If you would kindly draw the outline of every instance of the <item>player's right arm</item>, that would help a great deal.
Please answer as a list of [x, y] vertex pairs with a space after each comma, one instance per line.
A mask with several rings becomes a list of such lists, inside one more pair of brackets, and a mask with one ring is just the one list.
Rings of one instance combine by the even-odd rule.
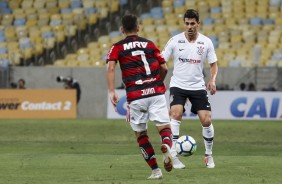
[[116, 93], [115, 92], [115, 69], [116, 63], [118, 59], [118, 52], [117, 47], [116, 47], [113, 45], [110, 50], [107, 57], [107, 79], [108, 91], [111, 102], [116, 110], [117, 110], [116, 107], [119, 100], [119, 99]]
[[173, 43], [174, 41], [173, 40], [175, 39], [171, 38], [167, 43], [165, 47], [162, 52], [162, 55], [166, 62], [167, 61], [168, 61], [172, 53], [173, 49]]
[[116, 93], [115, 92], [115, 86], [114, 88], [115, 80], [115, 70], [116, 62], [112, 60], [110, 60], [109, 62], [108, 60], [107, 71], [107, 77], [108, 91], [110, 99], [115, 109], [119, 99]]

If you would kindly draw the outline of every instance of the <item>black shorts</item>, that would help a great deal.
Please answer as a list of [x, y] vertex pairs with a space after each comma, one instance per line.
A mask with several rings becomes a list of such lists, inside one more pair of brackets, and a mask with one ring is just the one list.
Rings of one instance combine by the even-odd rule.
[[202, 110], [206, 110], [211, 111], [211, 108], [210, 103], [208, 97], [207, 91], [205, 90], [185, 90], [175, 87], [171, 87], [170, 90], [170, 98], [171, 102], [170, 103], [170, 107], [174, 105], [182, 105], [185, 112], [185, 108], [184, 107], [187, 100], [189, 100], [190, 101], [192, 105], [191, 110], [194, 114], [197, 114], [197, 111]]

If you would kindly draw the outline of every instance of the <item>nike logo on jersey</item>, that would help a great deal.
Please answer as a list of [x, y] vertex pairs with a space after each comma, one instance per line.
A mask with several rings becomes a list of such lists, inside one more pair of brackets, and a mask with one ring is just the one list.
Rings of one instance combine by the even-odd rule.
[[183, 51], [185, 49], [179, 49], [179, 51]]
[[145, 42], [133, 41], [135, 42], [131, 42], [123, 44], [124, 51], [125, 50], [132, 49], [137, 47], [140, 48], [146, 48], [146, 47], [148, 43], [149, 42]]

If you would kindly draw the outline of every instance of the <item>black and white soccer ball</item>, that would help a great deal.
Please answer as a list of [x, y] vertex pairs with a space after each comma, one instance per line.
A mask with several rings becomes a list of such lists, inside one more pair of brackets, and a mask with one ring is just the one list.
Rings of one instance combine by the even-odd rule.
[[179, 137], [176, 142], [176, 150], [179, 155], [184, 156], [190, 156], [194, 154], [197, 148], [197, 146], [196, 142], [194, 138], [188, 135], [184, 135], [180, 137]]

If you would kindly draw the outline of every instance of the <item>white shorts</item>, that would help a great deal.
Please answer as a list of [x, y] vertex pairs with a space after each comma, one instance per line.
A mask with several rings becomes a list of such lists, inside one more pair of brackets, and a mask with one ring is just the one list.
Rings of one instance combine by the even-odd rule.
[[161, 95], [159, 95], [141, 99], [133, 101], [128, 105], [128, 120], [133, 130], [139, 132], [147, 130], [147, 124], [149, 121], [154, 121], [156, 124], [156, 126], [160, 126], [164, 125], [169, 124], [170, 120], [165, 94]]

